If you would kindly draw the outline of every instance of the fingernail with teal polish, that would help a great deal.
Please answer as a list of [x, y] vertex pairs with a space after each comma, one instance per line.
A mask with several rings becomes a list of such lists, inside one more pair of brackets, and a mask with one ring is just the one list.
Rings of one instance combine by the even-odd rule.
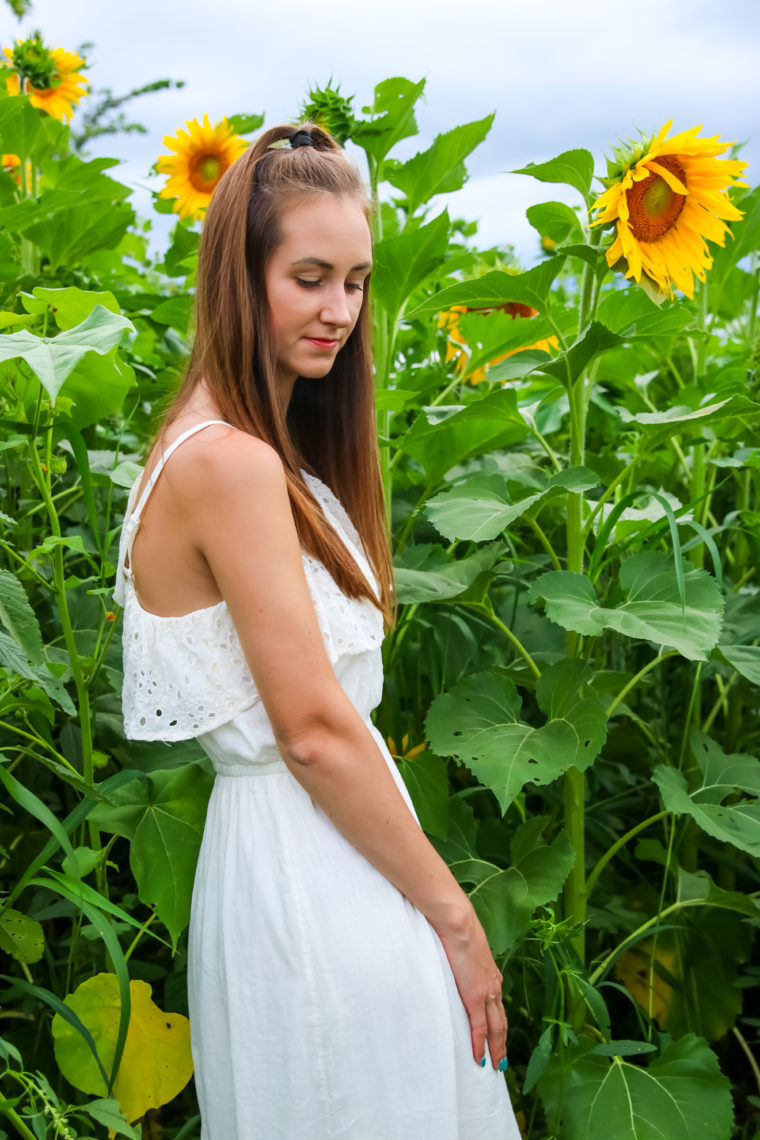
[[485, 1054], [480, 1061], [480, 1065], [481, 1067], [485, 1067], [486, 1061]]
[[500, 1061], [499, 1066], [499, 1071], [503, 1072], [506, 1071], [509, 1065], [508, 1058], [506, 1057]]

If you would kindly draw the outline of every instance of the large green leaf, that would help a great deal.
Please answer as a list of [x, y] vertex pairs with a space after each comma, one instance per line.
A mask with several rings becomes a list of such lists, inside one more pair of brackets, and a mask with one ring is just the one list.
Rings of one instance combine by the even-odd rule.
[[723, 599], [716, 582], [709, 574], [683, 561], [685, 604], [681, 604], [672, 556], [653, 552], [642, 552], [624, 561], [620, 569], [619, 582], [624, 598], [615, 608], [600, 605], [593, 584], [583, 575], [567, 571], [551, 571], [539, 577], [531, 589], [531, 600], [544, 599], [547, 616], [565, 629], [591, 636], [598, 636], [606, 629], [612, 629], [628, 637], [649, 640], [658, 645], [673, 648], [690, 660], [705, 660], [718, 640], [723, 612]]
[[37, 685], [69, 715], [76, 716], [76, 708], [58, 676], [51, 671], [51, 665], [47, 662], [37, 665], [30, 663], [24, 650], [20, 648], [17, 642], [0, 631], [0, 668], [7, 669], [9, 673], [33, 682]]
[[25, 310], [31, 314], [41, 314], [50, 308], [59, 329], [66, 330], [71, 329], [85, 320], [98, 304], [113, 313], [120, 313], [120, 306], [111, 291], [86, 291], [74, 286], [63, 288], [49, 288], [36, 286], [30, 294], [21, 292], [20, 297]]
[[86, 204], [81, 201], [71, 205], [68, 209], [57, 211], [54, 217], [26, 228], [26, 237], [39, 247], [55, 269], [77, 265], [89, 254], [102, 249], [112, 249], [117, 245], [134, 219], [134, 211], [127, 203], [100, 201]]
[[0, 136], [3, 152], [14, 154], [23, 159], [33, 159], [39, 150], [44, 147], [46, 140], [44, 132], [41, 128], [41, 117], [39, 111], [31, 105], [27, 98], [0, 98]]
[[107, 353], [118, 344], [125, 329], [135, 330], [133, 324], [123, 316], [111, 312], [97, 304], [90, 314], [81, 324], [54, 337], [38, 337], [24, 329], [14, 333], [0, 336], [0, 361], [23, 358], [37, 376], [53, 402], [65, 381], [85, 355], [90, 352]]
[[722, 643], [716, 647], [715, 654], [725, 659], [736, 671], [756, 685], [760, 686], [760, 646], [754, 645], [731, 645]]
[[677, 1041], [667, 1041], [661, 1053], [646, 1068], [617, 1057], [610, 1059], [591, 1054], [592, 1043], [584, 1044], [585, 1055], [576, 1059], [565, 1054], [555, 1055], [545, 1070], [539, 1086], [542, 1099], [563, 1140], [697, 1140], [729, 1140], [732, 1132], [733, 1112], [729, 1080], [721, 1074], [716, 1056], [703, 1039], [690, 1034]]
[[414, 107], [425, 87], [425, 80], [414, 83], [404, 77], [393, 77], [383, 81], [376, 86], [372, 106], [363, 108], [364, 113], [370, 113], [373, 117], [368, 120], [357, 120], [352, 131], [352, 141], [367, 151], [377, 163], [381, 163], [396, 143], [417, 133], [417, 126], [414, 114]]
[[102, 354], [89, 353], [80, 360], [65, 382], [65, 395], [74, 402], [69, 414], [73, 423], [80, 429], [99, 422], [123, 408], [127, 392], [136, 385], [135, 372], [129, 363], [122, 359], [118, 347]]
[[[512, 860], [509, 867], [504, 869], [477, 857], [450, 862], [450, 869], [460, 883], [473, 885], [468, 895], [487, 934], [492, 951], [497, 954], [508, 953], [525, 932], [537, 907], [546, 905], [557, 898], [574, 863], [575, 854], [565, 833], [561, 832], [552, 843], [545, 842], [528, 823], [517, 829], [512, 845]], [[527, 828], [531, 832], [529, 844], [522, 844], [521, 837]]]
[[402, 604], [411, 604], [423, 602], [439, 602], [454, 598], [466, 591], [480, 574], [490, 570], [502, 552], [501, 544], [493, 543], [464, 558], [457, 559], [447, 553], [443, 547], [433, 544], [421, 544], [407, 548], [394, 561], [394, 577], [398, 601]]
[[426, 750], [412, 758], [402, 757], [398, 760], [398, 768], [408, 790], [422, 827], [429, 834], [445, 839], [448, 830], [449, 790], [447, 766], [445, 761]]
[[197, 765], [191, 764], [181, 768], [152, 772], [148, 780], [136, 780], [113, 792], [111, 797], [118, 806], [98, 805], [90, 816], [103, 828], [131, 840], [130, 861], [141, 901], [154, 906], [175, 942], [188, 923], [193, 881], [213, 777]]
[[737, 428], [747, 432], [757, 432], [757, 418], [760, 414], [760, 404], [742, 394], [735, 394], [719, 399], [713, 399], [695, 408], [681, 404], [672, 406], [662, 411], [632, 413], [622, 406], [617, 409], [623, 423], [635, 423], [641, 430], [646, 432], [650, 450], [665, 442], [678, 431], [692, 430], [701, 433], [705, 427], [722, 423], [724, 435], [732, 425], [725, 421], [736, 421]]
[[521, 441], [529, 434], [529, 429], [518, 408], [516, 391], [506, 388], [492, 392], [487, 396], [464, 406], [423, 408], [409, 431], [399, 445], [401, 450], [418, 460], [425, 470], [431, 482], [437, 482], [453, 467], [470, 457], [490, 450], [512, 446]]
[[[659, 787], [666, 810], [691, 816], [702, 830], [724, 843], [729, 843], [755, 856], [760, 856], [760, 804], [757, 799], [760, 794], [760, 760], [746, 754], [726, 755], [718, 743], [702, 733], [694, 733], [691, 741], [693, 753], [702, 775], [698, 786], [690, 788], [686, 778], [679, 769], [663, 766], [655, 768], [652, 778]], [[754, 798], [734, 799], [737, 792], [745, 793]], [[729, 796], [732, 802], [723, 804]]]
[[604, 297], [597, 310], [597, 319], [611, 331], [624, 335], [627, 341], [638, 336], [671, 334], [682, 330], [694, 320], [693, 308], [686, 302], [679, 302], [660, 307], [641, 290], [616, 288]]
[[39, 666], [43, 661], [43, 650], [41, 632], [37, 618], [30, 604], [23, 585], [10, 570], [0, 569], [0, 621], [22, 650], [30, 664]]
[[537, 164], [531, 163], [524, 167], [510, 172], [529, 175], [542, 182], [567, 184], [578, 190], [584, 198], [588, 197], [594, 172], [594, 162], [592, 154], [584, 149], [572, 149], [564, 152], [549, 161]]
[[459, 126], [443, 134], [438, 135], [429, 149], [415, 155], [409, 160], [386, 171], [387, 180], [405, 194], [410, 215], [437, 194], [455, 191], [463, 186], [467, 176], [464, 160], [483, 140], [489, 132], [494, 118], [492, 113], [481, 120]]
[[541, 312], [547, 309], [549, 291], [563, 264], [563, 257], [553, 257], [522, 273], [510, 273], [504, 270], [494, 270], [477, 279], [449, 286], [421, 304], [407, 316], [414, 317], [433, 312], [443, 312], [455, 306], [461, 305], [472, 308], [495, 308], [510, 302], [527, 304]]
[[598, 484], [598, 477], [588, 469], [580, 467], [563, 470], [543, 479], [544, 488], [515, 501], [508, 492], [508, 477], [499, 474], [475, 475], [432, 498], [427, 505], [425, 513], [438, 531], [450, 540], [468, 539], [477, 541], [492, 540], [514, 521], [549, 494], [567, 490], [576, 491], [588, 490]]
[[44, 933], [40, 923], [23, 913], [7, 906], [0, 914], [0, 949], [20, 961], [29, 964], [37, 962], [42, 958], [44, 950]]
[[449, 217], [445, 209], [439, 216], [429, 223], [377, 242], [374, 247], [372, 292], [380, 305], [395, 317], [412, 294], [433, 271], [440, 268], [448, 243]]
[[527, 209], [526, 214], [528, 221], [541, 236], [546, 236], [558, 243], [566, 240], [571, 236], [579, 241], [583, 239], [583, 230], [577, 213], [569, 206], [561, 202], [551, 201], [532, 206]]
[[536, 371], [552, 376], [569, 388], [597, 355], [621, 343], [621, 338], [596, 320], [591, 323], [568, 349], [551, 357], [533, 350], [518, 354], [494, 366], [489, 375], [490, 380], [501, 382]]
[[594, 694], [586, 695], [584, 689], [592, 675], [588, 664], [577, 659], [566, 659], [548, 666], [537, 683], [535, 699], [548, 720], [537, 729], [521, 720], [521, 701], [513, 682], [501, 673], [482, 673], [467, 677], [433, 701], [426, 722], [426, 731], [433, 751], [442, 756], [454, 756], [466, 764], [481, 783], [493, 790], [503, 813], [527, 783], [548, 784], [573, 766], [582, 770], [588, 767], [599, 753], [606, 738], [606, 718], [603, 706]]
[[563, 831], [549, 844], [543, 837], [548, 817], [532, 817], [514, 831], [509, 845], [510, 865], [505, 869], [481, 857], [477, 852], [478, 828], [473, 811], [461, 798], [455, 796], [450, 799], [448, 831], [445, 841], [434, 840], [434, 845], [462, 884], [472, 888], [470, 896], [492, 947], [496, 953], [507, 953], [527, 929], [535, 909], [556, 899], [573, 864], [575, 856]]

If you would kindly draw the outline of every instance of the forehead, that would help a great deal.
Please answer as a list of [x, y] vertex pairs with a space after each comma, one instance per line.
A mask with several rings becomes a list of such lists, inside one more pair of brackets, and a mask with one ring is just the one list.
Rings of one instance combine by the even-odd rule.
[[371, 236], [368, 222], [361, 204], [355, 198], [325, 193], [299, 197], [285, 207], [279, 217], [282, 240], [276, 252], [291, 259], [314, 257], [333, 262], [344, 255], [353, 264], [371, 260]]

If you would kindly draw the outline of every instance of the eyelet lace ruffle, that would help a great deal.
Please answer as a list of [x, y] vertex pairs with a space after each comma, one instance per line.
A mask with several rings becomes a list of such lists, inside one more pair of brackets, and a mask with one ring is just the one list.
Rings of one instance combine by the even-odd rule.
[[[230, 720], [260, 699], [232, 619], [223, 600], [211, 607], [171, 618], [155, 615], [139, 606], [130, 570], [124, 566], [128, 539], [139, 522], [131, 517], [139, 477], [130, 491], [119, 547], [119, 564], [113, 598], [123, 608], [123, 650], [124, 670], [122, 700], [125, 736], [130, 739], [175, 741], [196, 737]], [[368, 653], [367, 669], [372, 675], [380, 668], [379, 653], [383, 638], [383, 616], [369, 600], [347, 598], [322, 563], [304, 551], [302, 556], [305, 574], [329, 660], [334, 668], [343, 657]], [[309, 488], [375, 590], [377, 586], [354, 526], [333, 492], [317, 478], [304, 472]]]

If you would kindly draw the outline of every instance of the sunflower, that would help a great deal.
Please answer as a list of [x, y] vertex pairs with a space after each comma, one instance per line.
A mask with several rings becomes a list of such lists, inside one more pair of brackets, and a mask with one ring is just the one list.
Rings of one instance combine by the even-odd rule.
[[84, 63], [83, 57], [62, 48], [47, 49], [37, 35], [24, 41], [18, 40], [15, 48], [4, 48], [3, 52], [8, 62], [4, 65], [12, 72], [6, 79], [6, 88], [10, 96], [18, 95], [21, 91], [30, 98], [31, 104], [62, 122], [70, 120], [74, 107], [87, 93], [88, 83], [78, 70]]
[[236, 135], [225, 118], [211, 126], [208, 115], [204, 114], [202, 124], [196, 119], [186, 122], [187, 131], [179, 128], [174, 136], [164, 136], [163, 143], [175, 154], [159, 156], [156, 165], [158, 172], [169, 175], [167, 183], [158, 194], [161, 198], [176, 199], [174, 210], [183, 218], [195, 219], [202, 216], [221, 177], [233, 162], [244, 152], [248, 145], [245, 139]]
[[643, 275], [652, 281], [659, 292], [672, 298], [674, 286], [692, 299], [694, 289], [693, 274], [702, 282], [712, 263], [706, 240], [724, 246], [727, 222], [739, 220], [744, 214], [730, 203], [727, 190], [734, 185], [747, 186], [737, 179], [748, 163], [716, 158], [734, 144], [717, 142], [720, 137], [697, 138], [700, 126], [667, 139], [672, 123], [670, 119], [652, 140], [643, 139], [637, 147], [616, 149], [617, 166], [608, 161], [609, 177], [604, 180], [608, 187], [591, 208], [599, 213], [592, 225], [616, 223], [617, 233], [605, 256], [612, 268], [622, 259], [626, 260], [625, 276], [639, 283]]
[[[494, 311], [494, 308], [469, 308], [465, 306], [455, 306], [439, 317], [438, 328], [445, 329], [447, 334], [446, 361], [456, 360], [455, 371], [461, 378], [467, 373], [468, 355], [466, 349], [466, 342], [459, 326], [459, 314], [476, 312], [486, 315]], [[549, 353], [559, 345], [555, 336], [507, 351], [488, 363], [495, 365], [510, 356], [529, 349], [541, 350]], [[529, 318], [537, 315], [537, 310], [526, 304], [515, 302], [508, 302], [496, 308], [512, 316], [513, 320], [517, 318]], [[467, 376], [470, 383], [475, 385], [486, 379], [486, 366], [482, 365]]]

